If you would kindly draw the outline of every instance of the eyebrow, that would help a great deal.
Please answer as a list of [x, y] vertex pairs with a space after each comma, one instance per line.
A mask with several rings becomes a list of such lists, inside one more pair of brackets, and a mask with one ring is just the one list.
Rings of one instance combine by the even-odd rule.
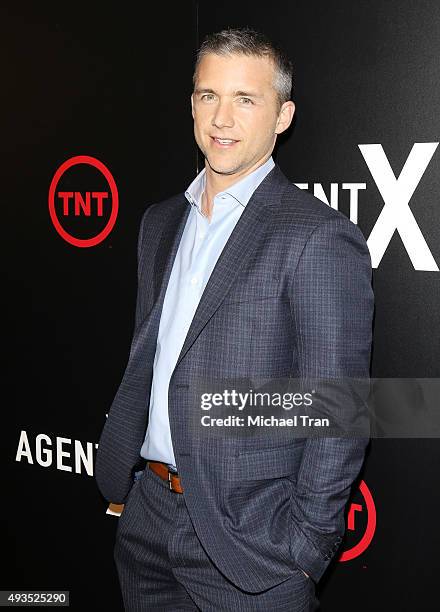
[[[235, 96], [257, 98], [261, 99], [263, 96], [253, 92], [248, 92], [240, 90], [235, 92], [231, 95]], [[195, 94], [208, 93], [214, 94], [217, 95], [217, 91], [216, 93], [213, 89], [207, 88], [196, 88], [194, 91]]]

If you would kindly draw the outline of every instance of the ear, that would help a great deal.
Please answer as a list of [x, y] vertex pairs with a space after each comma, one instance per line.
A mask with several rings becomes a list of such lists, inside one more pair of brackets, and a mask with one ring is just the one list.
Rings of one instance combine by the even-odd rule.
[[194, 92], [191, 96], [191, 111], [193, 119], [194, 119]]
[[285, 131], [290, 125], [292, 121], [295, 111], [295, 104], [291, 101], [286, 101], [282, 106], [280, 110], [276, 124], [275, 131], [276, 134], [279, 134]]

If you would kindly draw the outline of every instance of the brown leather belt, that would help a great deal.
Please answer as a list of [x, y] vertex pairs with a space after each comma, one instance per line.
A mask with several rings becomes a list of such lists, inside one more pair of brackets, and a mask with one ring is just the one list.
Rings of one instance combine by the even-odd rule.
[[171, 472], [168, 468], [167, 464], [160, 462], [148, 461], [147, 464], [150, 469], [161, 478], [165, 481], [169, 482], [169, 487], [171, 491], [182, 494], [183, 490], [180, 480], [180, 478], [177, 473]]

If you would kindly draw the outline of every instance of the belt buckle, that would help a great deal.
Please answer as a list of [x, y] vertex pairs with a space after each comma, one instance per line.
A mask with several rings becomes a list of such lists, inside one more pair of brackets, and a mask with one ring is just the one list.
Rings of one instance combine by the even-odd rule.
[[168, 475], [169, 487], [170, 491], [173, 491], [174, 493], [174, 489], [173, 488], [171, 478], [172, 474], [168, 469]]

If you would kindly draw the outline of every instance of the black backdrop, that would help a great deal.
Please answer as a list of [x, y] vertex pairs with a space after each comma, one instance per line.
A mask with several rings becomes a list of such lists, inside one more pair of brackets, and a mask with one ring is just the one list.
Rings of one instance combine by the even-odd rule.
[[[359, 145], [381, 145], [394, 175], [398, 177], [414, 145], [440, 141], [440, 6], [437, 0], [411, 1], [326, 2], [301, 0], [297, 2], [272, 1], [265, 6], [243, 1], [158, 3], [154, 8], [143, 3], [25, 3], [2, 10], [3, 191], [6, 301], [7, 369], [3, 409], [2, 536], [4, 543], [1, 589], [69, 589], [73, 609], [102, 605], [111, 610], [123, 610], [112, 554], [117, 518], [110, 515], [93, 479], [93, 455], [110, 405], [126, 365], [133, 326], [136, 285], [136, 241], [140, 218], [146, 206], [186, 188], [201, 163], [193, 140], [189, 98], [195, 49], [205, 33], [229, 26], [253, 25], [284, 46], [294, 61], [297, 114], [293, 127], [278, 145], [275, 158], [291, 181], [327, 195], [337, 190], [339, 209], [350, 215], [350, 192], [343, 184], [363, 184], [358, 193], [358, 224], [368, 239], [385, 203]], [[353, 496], [353, 515], [342, 550], [349, 551], [360, 541], [374, 513], [378, 522], [368, 548], [350, 560], [334, 562], [319, 586], [322, 610], [430, 610], [436, 608], [439, 540], [439, 441], [434, 439], [373, 440], [360, 480], [371, 493], [375, 514], [357, 487]], [[412, 246], [395, 231], [374, 271], [376, 306], [372, 374], [377, 377], [440, 377], [440, 328], [440, 154], [435, 150], [408, 204], [435, 263], [416, 270], [408, 251], [426, 249], [419, 241]], [[110, 236], [95, 246], [81, 249], [58, 235], [47, 209], [49, 187], [56, 170], [68, 159], [82, 154], [96, 158], [110, 170], [119, 191], [119, 215]], [[71, 193], [108, 189], [98, 170], [81, 165], [67, 171], [59, 185]], [[65, 218], [66, 227], [84, 239], [96, 234], [106, 223], [107, 202], [103, 218]]]

